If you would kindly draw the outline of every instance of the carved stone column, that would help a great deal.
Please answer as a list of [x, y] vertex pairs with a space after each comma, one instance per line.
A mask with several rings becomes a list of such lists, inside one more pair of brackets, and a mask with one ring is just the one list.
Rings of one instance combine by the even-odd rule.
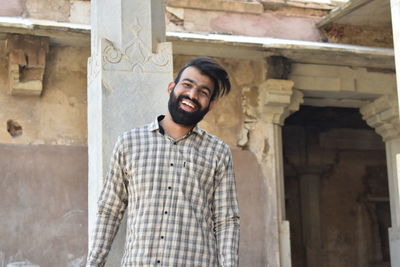
[[[109, 163], [111, 153], [117, 136], [126, 131], [154, 120], [158, 114], [164, 113], [168, 99], [167, 87], [169, 82], [173, 80], [172, 50], [170, 43], [165, 43], [164, 1], [160, 0], [119, 0], [115, 1], [101, 0], [91, 0], [91, 7], [91, 56], [89, 60], [88, 75], [88, 139], [89, 161], [89, 237], [94, 227], [97, 201]], [[108, 261], [107, 266], [119, 266], [124, 243], [126, 225], [122, 224], [114, 242]]]
[[264, 238], [266, 245], [265, 258], [266, 256], [266, 266], [287, 267], [291, 266], [289, 224], [285, 219], [283, 162], [282, 147], [282, 136], [281, 132], [284, 121], [289, 114], [298, 110], [300, 104], [303, 100], [303, 94], [299, 91], [293, 89], [293, 82], [288, 80], [268, 79], [259, 85], [258, 88], [243, 88], [243, 107], [245, 119], [238, 145], [247, 148], [255, 154], [264, 175], [267, 194], [267, 215], [265, 219], [266, 223], [266, 235]]
[[367, 124], [374, 128], [377, 133], [382, 136], [386, 147], [386, 156], [388, 172], [388, 176], [390, 204], [391, 218], [392, 226], [389, 231], [391, 262], [391, 266], [400, 266], [400, 183], [399, 179], [400, 175], [399, 169], [400, 165], [400, 123], [398, 105], [396, 97], [388, 96], [384, 95], [373, 102], [362, 107], [360, 110], [364, 120], [366, 120]]

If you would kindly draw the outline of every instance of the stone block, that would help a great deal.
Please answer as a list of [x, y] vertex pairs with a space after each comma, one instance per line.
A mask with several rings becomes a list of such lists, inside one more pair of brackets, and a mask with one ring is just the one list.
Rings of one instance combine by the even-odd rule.
[[296, 89], [297, 88], [303, 90], [329, 91], [340, 91], [341, 89], [341, 80], [338, 78], [331, 77], [311, 76], [303, 76], [293, 75], [289, 78], [294, 81]]
[[43, 87], [42, 82], [45, 69], [46, 55], [49, 49], [49, 41], [47, 37], [39, 37], [23, 35], [9, 35], [7, 41], [6, 45], [8, 52], [8, 63], [9, 85], [9, 93], [12, 95], [41, 95]]
[[248, 13], [259, 14], [263, 13], [264, 9], [262, 4], [258, 3], [250, 2], [238, 2], [223, 0], [218, 1], [210, 0], [167, 0], [166, 3], [168, 6], [175, 7], [181, 7], [195, 9], [208, 10], [223, 11], [241, 13]]

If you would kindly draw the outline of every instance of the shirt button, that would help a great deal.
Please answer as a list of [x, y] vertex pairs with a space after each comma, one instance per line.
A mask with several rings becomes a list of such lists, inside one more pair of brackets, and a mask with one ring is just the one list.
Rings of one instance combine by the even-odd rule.
[[170, 163], [170, 166], [173, 166], [173, 163]]
[[162, 262], [159, 260], [157, 260], [157, 263], [160, 264]]
[[168, 189], [171, 190], [173, 188], [170, 186], [168, 186]]
[[164, 236], [161, 236], [161, 239], [164, 239]]
[[167, 210], [166, 212], [165, 210], [164, 214], [168, 214]]

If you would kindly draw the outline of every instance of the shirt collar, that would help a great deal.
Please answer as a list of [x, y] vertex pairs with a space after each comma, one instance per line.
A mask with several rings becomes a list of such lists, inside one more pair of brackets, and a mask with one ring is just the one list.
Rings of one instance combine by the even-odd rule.
[[[152, 132], [160, 129], [159, 121], [160, 121], [166, 116], [164, 115], [159, 115], [155, 120], [148, 125], [148, 130]], [[199, 135], [203, 135], [205, 131], [202, 129], [197, 125], [192, 129], [192, 133], [193, 132]]]

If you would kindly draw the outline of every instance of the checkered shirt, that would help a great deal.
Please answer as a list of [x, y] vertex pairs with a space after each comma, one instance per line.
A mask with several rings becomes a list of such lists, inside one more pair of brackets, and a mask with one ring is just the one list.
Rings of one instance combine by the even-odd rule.
[[121, 266], [238, 266], [239, 226], [239, 213], [230, 148], [219, 139], [211, 135], [197, 126], [185, 136], [176, 140], [166, 135], [161, 134], [158, 119], [153, 122], [143, 127], [134, 129], [125, 133], [119, 137], [114, 149], [109, 170], [98, 204], [97, 220], [91, 247], [88, 257], [87, 266], [103, 266], [126, 207], [128, 211], [126, 244]]

